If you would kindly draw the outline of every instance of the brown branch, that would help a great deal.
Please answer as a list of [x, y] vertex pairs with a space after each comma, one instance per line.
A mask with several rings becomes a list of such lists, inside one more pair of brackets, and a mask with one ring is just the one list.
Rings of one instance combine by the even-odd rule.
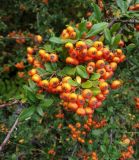
[[3, 149], [3, 148], [6, 144], [10, 138], [10, 137], [12, 133], [16, 127], [18, 123], [19, 119], [17, 118], [11, 129], [9, 131], [7, 135], [4, 140], [0, 146], [0, 153]]
[[21, 103], [20, 102], [19, 100], [14, 100], [14, 101], [7, 103], [2, 104], [0, 105], [0, 109], [4, 108], [5, 107], [11, 106], [17, 104]]

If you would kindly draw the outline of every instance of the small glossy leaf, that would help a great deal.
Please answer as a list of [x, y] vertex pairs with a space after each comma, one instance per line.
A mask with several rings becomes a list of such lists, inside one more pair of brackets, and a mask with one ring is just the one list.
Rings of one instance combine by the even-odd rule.
[[121, 25], [121, 23], [117, 23], [113, 24], [113, 25], [110, 30], [111, 34], [112, 34], [117, 31], [120, 27]]
[[121, 39], [121, 35], [119, 34], [117, 34], [114, 38], [113, 36], [111, 43], [112, 47], [116, 47]]
[[93, 8], [94, 12], [93, 13], [95, 17], [98, 21], [102, 21], [101, 20], [102, 15], [99, 7], [97, 4], [93, 3]]
[[37, 108], [38, 115], [39, 114], [40, 116], [44, 116], [42, 115], [44, 114], [42, 109], [39, 105]]
[[76, 67], [76, 70], [77, 74], [83, 78], [88, 79], [89, 77], [88, 73], [87, 72], [85, 67], [81, 65], [80, 65]]
[[90, 78], [90, 80], [98, 80], [100, 78], [100, 74], [98, 73], [93, 73]]
[[111, 40], [111, 34], [109, 29], [107, 28], [105, 28], [104, 33], [106, 39], [109, 43]]
[[81, 84], [81, 87], [84, 88], [91, 88], [93, 86], [92, 81], [87, 80], [87, 81]]
[[64, 44], [64, 42], [60, 39], [62, 38], [56, 37], [51, 37], [49, 40], [50, 42], [58, 44]]
[[101, 22], [101, 23], [94, 24], [90, 30], [87, 34], [86, 38], [90, 37], [94, 35], [96, 35], [105, 29], [108, 25], [109, 24], [105, 22]]
[[68, 83], [73, 86], [78, 86], [79, 84], [75, 81], [71, 79], [70, 80], [69, 78]]

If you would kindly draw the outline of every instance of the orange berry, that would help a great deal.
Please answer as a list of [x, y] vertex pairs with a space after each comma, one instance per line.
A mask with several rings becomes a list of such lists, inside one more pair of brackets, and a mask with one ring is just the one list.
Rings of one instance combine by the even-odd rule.
[[77, 114], [81, 116], [84, 116], [86, 113], [84, 108], [78, 108], [76, 111]]
[[66, 30], [70, 33], [74, 32], [74, 28], [72, 26], [68, 26]]
[[99, 60], [97, 61], [95, 67], [96, 65], [96, 68], [100, 69], [104, 67], [105, 65], [105, 64], [104, 60]]
[[111, 62], [110, 65], [113, 71], [115, 71], [117, 68], [117, 63], [115, 62]]
[[37, 70], [36, 69], [32, 69], [27, 73], [31, 76], [32, 76], [37, 73]]
[[47, 88], [49, 84], [48, 80], [42, 80], [41, 84], [42, 82], [42, 87], [46, 89]]
[[69, 78], [70, 79], [72, 78], [69, 76], [65, 76], [67, 77], [62, 78], [62, 83], [64, 83], [68, 82]]
[[56, 54], [51, 53], [49, 56], [51, 56], [49, 58], [50, 62], [52, 62], [53, 63], [58, 61], [58, 55]]
[[68, 107], [70, 109], [74, 111], [76, 111], [78, 107], [77, 103], [71, 102], [69, 102]]
[[72, 88], [70, 84], [68, 83], [62, 83], [62, 91], [65, 92], [70, 92]]
[[85, 104], [85, 100], [83, 96], [82, 95], [78, 95], [77, 99], [77, 103], [79, 106], [83, 106]]
[[103, 68], [101, 69], [97, 69], [96, 72], [100, 74], [102, 76], [104, 76], [106, 72], [107, 71]]
[[71, 57], [67, 57], [66, 60], [67, 65], [68, 64], [77, 65], [79, 64], [79, 61], [76, 59]]
[[59, 80], [57, 77], [53, 77], [52, 79], [51, 77], [49, 84], [52, 88], [56, 88], [58, 85], [60, 81]]
[[35, 41], [39, 43], [42, 43], [43, 39], [42, 36], [38, 35], [35, 36]]
[[44, 57], [46, 53], [46, 51], [42, 49], [40, 51], [39, 49], [39, 54], [41, 58], [45, 58]]
[[111, 84], [111, 88], [113, 89], [117, 89], [121, 87], [122, 84], [120, 80], [114, 80]]
[[100, 82], [99, 85], [99, 89], [100, 87], [101, 91], [107, 90], [108, 88], [108, 83], [106, 82]]
[[87, 115], [93, 114], [94, 111], [91, 109], [93, 108], [87, 107], [86, 106], [85, 111]]
[[76, 127], [79, 128], [81, 127], [81, 125], [78, 121], [78, 123], [76, 123]]
[[88, 72], [86, 73], [92, 74], [94, 72], [94, 68], [91, 66], [87, 66], [86, 71]]
[[69, 96], [69, 101], [72, 102], [76, 102], [77, 100], [77, 94], [75, 93], [71, 93]]
[[41, 81], [41, 77], [37, 74], [34, 74], [32, 77], [32, 79], [33, 81], [38, 83], [39, 82]]
[[91, 106], [91, 108], [94, 107], [97, 103], [98, 101], [96, 97], [92, 97], [89, 101], [88, 103], [90, 108]]
[[94, 57], [96, 55], [97, 51], [98, 50], [94, 47], [90, 47], [87, 52], [87, 55], [92, 57], [93, 56]]
[[27, 54], [33, 55], [32, 54], [34, 53], [34, 49], [31, 47], [27, 47]]
[[74, 47], [72, 43], [69, 42], [65, 44], [65, 48], [70, 49], [70, 50], [74, 48], [72, 47]]
[[82, 96], [86, 99], [90, 99], [91, 98], [93, 94], [91, 90], [89, 89], [84, 89], [82, 92]]
[[103, 43], [100, 41], [95, 41], [93, 45], [93, 46], [99, 50], [103, 48]]

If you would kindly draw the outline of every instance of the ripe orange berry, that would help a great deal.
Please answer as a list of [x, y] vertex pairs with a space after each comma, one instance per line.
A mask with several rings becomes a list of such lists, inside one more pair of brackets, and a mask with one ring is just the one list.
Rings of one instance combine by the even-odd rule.
[[69, 76], [65, 76], [67, 77], [62, 78], [62, 83], [64, 83], [68, 82], [69, 78], [70, 79], [72, 78]]
[[65, 48], [70, 49], [70, 50], [73, 49], [74, 46], [73, 45], [71, 42], [69, 42], [65, 44]]
[[42, 43], [43, 40], [42, 36], [38, 35], [36, 35], [35, 38], [35, 42], [40, 43]]
[[108, 88], [108, 83], [106, 82], [100, 82], [99, 85], [99, 89], [100, 87], [101, 91], [107, 90]]
[[39, 82], [41, 81], [41, 77], [37, 74], [34, 74], [32, 77], [32, 79], [33, 81], [38, 83]]
[[89, 89], [84, 89], [82, 92], [82, 96], [86, 99], [90, 99], [91, 98], [93, 94], [91, 90]]
[[124, 47], [125, 43], [124, 45], [124, 41], [120, 40], [118, 44], [120, 47]]
[[92, 74], [94, 72], [94, 68], [91, 66], [87, 66], [86, 71], [88, 72], [86, 73]]
[[74, 28], [72, 26], [68, 26], [67, 29], [68, 32], [70, 33], [74, 32]]
[[113, 60], [113, 62], [119, 63], [120, 62], [120, 58], [118, 57], [114, 57]]
[[58, 61], [58, 55], [56, 54], [51, 53], [49, 58], [50, 62], [52, 62], [53, 63]]
[[62, 91], [65, 92], [70, 92], [72, 88], [70, 84], [68, 83], [62, 83]]
[[75, 111], [79, 108], [78, 107], [77, 103], [71, 102], [69, 102], [68, 107], [70, 109], [74, 111]]
[[37, 74], [37, 70], [36, 69], [32, 69], [27, 73], [31, 76], [34, 76], [32, 75]]
[[96, 97], [92, 97], [89, 101], [88, 103], [90, 108], [91, 106], [91, 108], [94, 107], [97, 103], [98, 101]]
[[93, 108], [87, 107], [86, 106], [85, 111], [87, 115], [93, 114], [94, 111], [91, 109]]
[[110, 65], [113, 71], [115, 71], [117, 68], [117, 63], [115, 62], [111, 62]]
[[69, 101], [69, 94], [71, 93], [66, 93], [64, 92], [60, 94], [60, 98], [64, 100], [65, 101]]
[[121, 87], [122, 84], [120, 80], [114, 80], [111, 84], [111, 88], [113, 89], [117, 89]]
[[136, 30], [139, 31], [139, 24], [136, 24], [135, 27]]
[[69, 96], [69, 101], [72, 102], [76, 102], [77, 100], [77, 94], [75, 93], [71, 93]]
[[53, 77], [52, 79], [51, 77], [49, 84], [52, 88], [56, 88], [58, 85], [60, 81], [59, 80], [57, 77]]
[[47, 88], [49, 84], [48, 80], [43, 80], [41, 81], [42, 87], [46, 89]]
[[88, 21], [86, 24], [86, 28], [89, 29], [91, 29], [92, 25], [93, 26], [92, 22]]
[[81, 127], [81, 123], [77, 122], [76, 125], [77, 128], [80, 128]]
[[82, 41], [78, 41], [76, 44], [76, 49], [81, 50], [86, 47], [86, 43]]
[[79, 64], [79, 61], [76, 59], [71, 57], [67, 57], [66, 60], [67, 65], [68, 64], [77, 65]]
[[40, 57], [43, 58], [45, 57], [46, 51], [42, 49], [40, 49], [39, 52]]
[[103, 60], [99, 60], [97, 61], [95, 67], [96, 65], [96, 68], [100, 69], [104, 67], [105, 65], [105, 61]]
[[103, 52], [100, 50], [96, 52], [96, 54], [95, 58], [98, 59], [102, 59], [103, 55]]
[[98, 50], [94, 47], [90, 47], [87, 52], [87, 55], [92, 57], [93, 56], [94, 57], [96, 55], [97, 51]]
[[91, 144], [94, 142], [91, 140], [89, 140], [88, 143]]
[[102, 76], [104, 76], [106, 72], [107, 71], [103, 68], [101, 69], [97, 69], [96, 72], [100, 74]]
[[93, 66], [91, 67], [95, 68], [95, 63], [94, 62], [90, 62], [86, 65], [89, 66]]
[[86, 113], [84, 108], [78, 108], [76, 111], [77, 114], [81, 116], [84, 116]]
[[28, 63], [33, 64], [34, 60], [34, 57], [30, 56], [28, 56], [27, 59]]
[[77, 104], [82, 107], [85, 103], [85, 100], [83, 96], [82, 95], [78, 95], [77, 100]]
[[30, 47], [27, 47], [27, 54], [33, 55], [32, 54], [34, 53], [34, 49]]
[[74, 49], [71, 49], [69, 52], [69, 53], [72, 58], [76, 58], [78, 56], [78, 52]]
[[103, 43], [100, 41], [95, 41], [93, 45], [93, 46], [99, 50], [103, 48]]

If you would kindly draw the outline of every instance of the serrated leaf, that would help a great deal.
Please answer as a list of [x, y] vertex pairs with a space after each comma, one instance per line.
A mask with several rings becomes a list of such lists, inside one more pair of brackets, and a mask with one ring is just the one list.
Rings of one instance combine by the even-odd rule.
[[47, 71], [42, 68], [37, 68], [37, 73], [38, 71], [39, 75], [42, 75], [46, 73], [46, 72]]
[[102, 76], [98, 73], [93, 73], [90, 78], [90, 80], [97, 80]]
[[79, 84], [75, 81], [71, 79], [69, 79], [68, 82], [70, 85], [75, 86], [79, 86]]
[[81, 77], [87, 79], [89, 78], [89, 76], [87, 72], [85, 67], [81, 65], [80, 65], [76, 67], [76, 73]]
[[108, 25], [109, 24], [105, 22], [101, 22], [101, 23], [94, 24], [90, 30], [87, 34], [86, 38], [96, 35], [105, 29]]
[[27, 119], [31, 117], [35, 111], [35, 107], [29, 107], [31, 108], [26, 108], [21, 112], [19, 116], [19, 120], [22, 121]]
[[87, 80], [87, 81], [81, 84], [81, 87], [84, 88], [91, 88], [93, 86], [92, 81]]

